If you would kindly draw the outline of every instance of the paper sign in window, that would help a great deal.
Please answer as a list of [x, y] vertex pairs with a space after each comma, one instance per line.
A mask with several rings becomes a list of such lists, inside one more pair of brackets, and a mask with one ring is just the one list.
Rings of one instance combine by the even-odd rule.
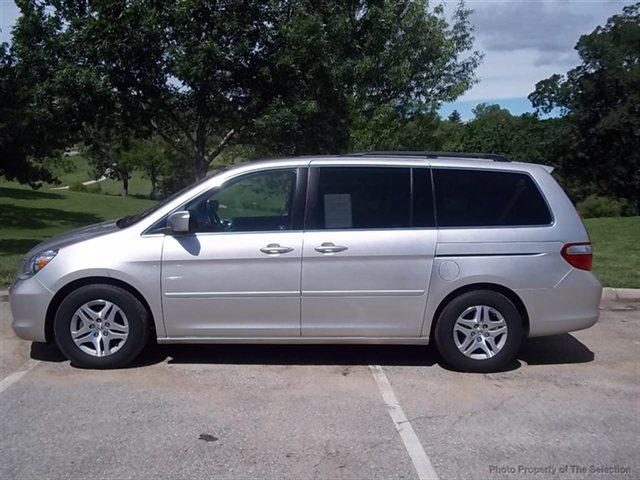
[[324, 214], [325, 228], [352, 228], [353, 224], [352, 217], [351, 194], [324, 194]]

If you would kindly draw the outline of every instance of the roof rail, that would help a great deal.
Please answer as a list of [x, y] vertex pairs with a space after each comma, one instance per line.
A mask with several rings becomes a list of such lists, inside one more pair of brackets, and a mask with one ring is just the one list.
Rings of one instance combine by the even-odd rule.
[[409, 156], [431, 158], [462, 158], [479, 159], [492, 160], [498, 162], [511, 162], [511, 160], [508, 156], [499, 154], [472, 153], [452, 152], [439, 152], [417, 151], [365, 151], [363, 152], [358, 152], [342, 155], [345, 156], [354, 156], [358, 157], [377, 156]]

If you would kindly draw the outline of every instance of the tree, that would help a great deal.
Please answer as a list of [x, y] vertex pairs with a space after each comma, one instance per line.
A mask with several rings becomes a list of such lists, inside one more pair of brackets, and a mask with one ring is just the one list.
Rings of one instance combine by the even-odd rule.
[[389, 149], [424, 149], [435, 142], [434, 136], [438, 123], [437, 110], [443, 102], [454, 100], [471, 87], [476, 81], [474, 73], [482, 58], [479, 52], [471, 50], [473, 45], [473, 29], [469, 20], [471, 12], [460, 3], [453, 16], [451, 25], [446, 21], [441, 4], [427, 14], [422, 2], [400, 2], [386, 10], [371, 8], [373, 13], [367, 23], [372, 30], [371, 39], [367, 44], [375, 45], [371, 52], [366, 52], [351, 70], [362, 74], [354, 89], [356, 93], [351, 99], [351, 130], [350, 149], [363, 150], [385, 147]]
[[462, 123], [462, 118], [460, 114], [457, 110], [454, 109], [448, 117], [447, 120], [452, 123], [458, 124]]
[[110, 92], [86, 69], [72, 60], [60, 32], [65, 28], [60, 18], [49, 13], [48, 6], [41, 2], [17, 0], [22, 14], [12, 32], [12, 46], [0, 45], [0, 174], [11, 180], [16, 180], [38, 188], [43, 182], [56, 182], [55, 177], [42, 162], [48, 157], [56, 156], [77, 140], [86, 123], [93, 120], [100, 106], [105, 104], [104, 97]]
[[[17, 44], [11, 48], [6, 44], [0, 44], [0, 175], [8, 179], [30, 184], [34, 188], [40, 187], [43, 182], [54, 183], [56, 179], [44, 162], [48, 157], [59, 155], [65, 147], [71, 143], [79, 131], [84, 117], [77, 109], [82, 100], [78, 97], [69, 97], [63, 102], [56, 102], [50, 95], [61, 89], [71, 91], [84, 82], [82, 76], [74, 77], [73, 71], [68, 71], [54, 82], [52, 72], [58, 69], [61, 61], [57, 45], [53, 44], [43, 49], [43, 44], [53, 28], [51, 24], [45, 17], [43, 7], [34, 5], [31, 9], [23, 15], [20, 26], [14, 30], [14, 39]], [[84, 89], [88, 94], [91, 89]]]
[[0, 49], [0, 175], [10, 180], [15, 180], [37, 186], [42, 182], [52, 182], [54, 178], [50, 171], [40, 162], [34, 161], [32, 157], [36, 154], [45, 157], [54, 151], [56, 138], [51, 146], [40, 142], [41, 138], [33, 128], [38, 112], [28, 113], [27, 107], [28, 101], [20, 87], [15, 64], [15, 59], [9, 52], [6, 44], [1, 44]]
[[[133, 137], [159, 136], [179, 156], [194, 178], [200, 178], [231, 144], [263, 145], [270, 151], [286, 153], [336, 153], [348, 149], [353, 125], [360, 125], [391, 107], [400, 119], [433, 110], [443, 101], [453, 100], [470, 87], [481, 55], [470, 51], [472, 39], [468, 11], [460, 5], [450, 26], [444, 17], [442, 7], [429, 8], [425, 0], [375, 1], [248, 0], [243, 2], [211, 2], [203, 0], [133, 0], [126, 2], [79, 2], [72, 0], [19, 1], [23, 15], [18, 21], [12, 47], [18, 61], [29, 57], [34, 70], [44, 72], [41, 78], [21, 77], [37, 90], [48, 84], [47, 98], [56, 103], [74, 105], [79, 120], [92, 127], [84, 132], [102, 131], [117, 137], [122, 127]], [[26, 33], [30, 29], [41, 29], [41, 39], [36, 47]], [[46, 52], [54, 50], [59, 61], [52, 62]]]
[[441, 148], [450, 151], [459, 151], [504, 154], [521, 161], [527, 161], [550, 164], [554, 165], [555, 159], [551, 153], [553, 140], [557, 139], [553, 132], [559, 127], [557, 119], [548, 119], [542, 120], [532, 114], [513, 115], [507, 110], [496, 104], [479, 103], [473, 110], [474, 118], [464, 123], [458, 123], [449, 119], [441, 123], [435, 137], [439, 139]]
[[474, 119], [463, 128], [462, 147], [465, 151], [476, 152], [511, 154], [512, 152], [514, 118], [507, 109], [503, 109], [498, 105], [492, 105], [484, 103], [479, 103], [472, 111], [474, 115]]
[[440, 120], [435, 112], [420, 112], [410, 115], [400, 116], [390, 105], [385, 108], [377, 107], [371, 116], [363, 115], [358, 115], [354, 123], [351, 135], [351, 150], [355, 151], [378, 150], [434, 150], [435, 140], [434, 136], [439, 129]]
[[123, 152], [124, 163], [143, 173], [150, 181], [150, 187], [149, 198], [153, 199], [157, 198], [157, 187], [162, 176], [167, 173], [168, 163], [168, 159], [166, 151], [166, 144], [160, 139], [155, 137], [150, 139], [144, 139], [135, 141], [131, 147], [127, 151]]
[[562, 173], [586, 182], [595, 183], [603, 193], [623, 197], [634, 203], [636, 212], [640, 214], [640, 2], [623, 8], [622, 14], [611, 16], [605, 26], [598, 26], [591, 34], [581, 36], [576, 47], [583, 63], [563, 75], [555, 75], [538, 83], [529, 98], [537, 109], [547, 113], [557, 108], [563, 114], [567, 127], [564, 139], [565, 145], [560, 161]]
[[125, 135], [117, 137], [109, 137], [105, 136], [104, 132], [97, 132], [90, 136], [94, 141], [87, 145], [86, 152], [89, 162], [93, 167], [95, 178], [105, 176], [122, 182], [121, 196], [128, 196], [129, 192], [129, 182], [133, 173], [138, 166], [136, 162], [137, 158], [130, 153], [133, 148], [133, 141]]

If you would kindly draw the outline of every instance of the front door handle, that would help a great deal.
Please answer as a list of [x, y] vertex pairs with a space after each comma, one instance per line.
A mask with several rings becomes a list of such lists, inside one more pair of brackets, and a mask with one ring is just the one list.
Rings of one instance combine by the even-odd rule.
[[290, 247], [283, 247], [276, 243], [271, 243], [273, 244], [268, 244], [267, 246], [260, 249], [261, 252], [271, 255], [287, 253], [293, 251], [294, 249]]
[[343, 251], [349, 249], [347, 248], [349, 247], [336, 245], [330, 242], [327, 242], [323, 243], [319, 246], [315, 248], [316, 251], [322, 253], [335, 253]]

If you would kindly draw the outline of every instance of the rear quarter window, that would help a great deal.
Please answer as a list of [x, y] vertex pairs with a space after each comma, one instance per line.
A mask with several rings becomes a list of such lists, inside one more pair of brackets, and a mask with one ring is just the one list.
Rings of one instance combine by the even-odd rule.
[[465, 169], [442, 169], [438, 168], [433, 170], [437, 221], [439, 227], [525, 226], [548, 225], [552, 220], [551, 213], [540, 191], [530, 176], [525, 173], [489, 171]]

